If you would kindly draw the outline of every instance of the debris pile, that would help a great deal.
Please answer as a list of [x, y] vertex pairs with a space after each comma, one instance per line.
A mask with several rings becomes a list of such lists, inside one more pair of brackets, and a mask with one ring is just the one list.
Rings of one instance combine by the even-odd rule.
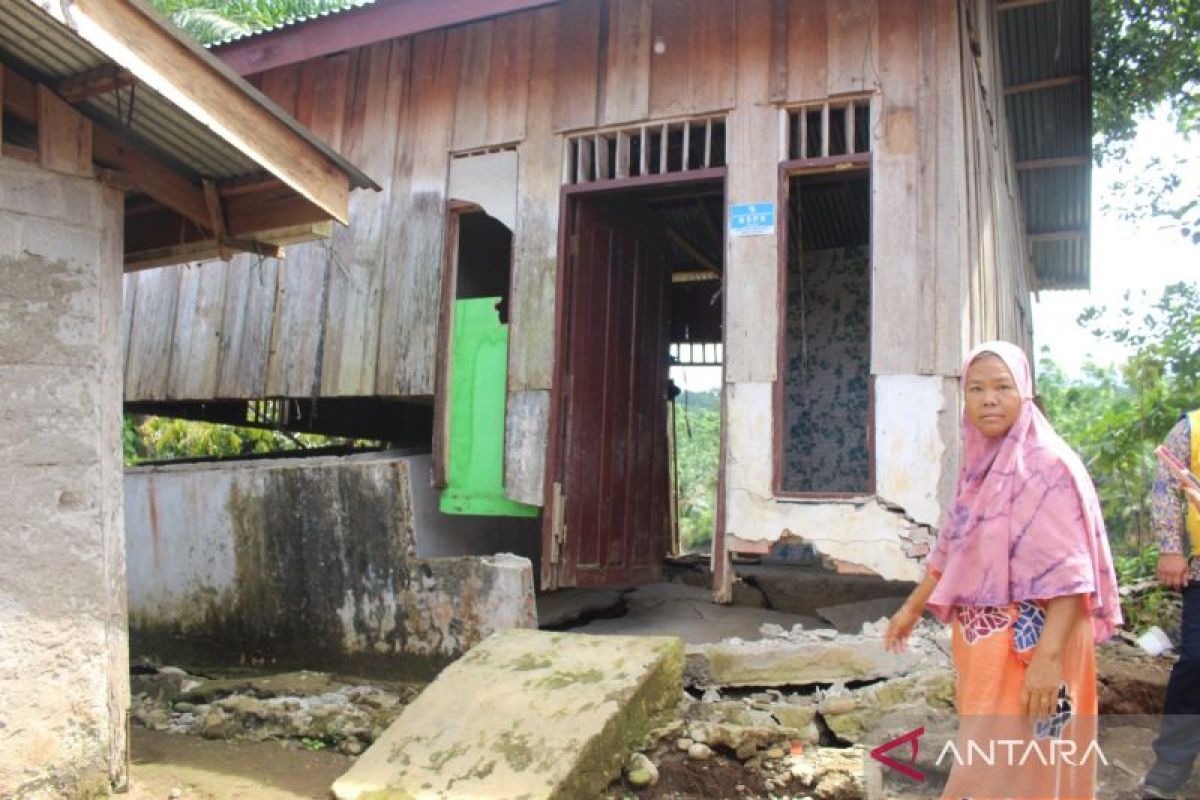
[[260, 677], [211, 680], [192, 675], [176, 667], [162, 667], [150, 671], [143, 665], [132, 678], [132, 715], [134, 722], [152, 730], [229, 740], [264, 741], [270, 740], [289, 741], [311, 749], [334, 748], [347, 755], [359, 755], [398, 717], [404, 706], [420, 692], [416, 686], [404, 685], [387, 687], [344, 682], [324, 673], [305, 671]]

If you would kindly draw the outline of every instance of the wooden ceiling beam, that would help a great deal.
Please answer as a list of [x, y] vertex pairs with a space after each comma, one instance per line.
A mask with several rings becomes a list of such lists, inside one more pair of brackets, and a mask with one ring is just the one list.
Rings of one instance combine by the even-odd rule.
[[999, 0], [997, 7], [999, 11], [1010, 11], [1030, 7], [1044, 5], [1049, 5], [1057, 0]]
[[1062, 157], [1024, 160], [1016, 162], [1016, 170], [1021, 171], [1032, 171], [1068, 167], [1076, 167], [1087, 166], [1091, 161], [1090, 156], [1066, 156]]
[[419, 32], [463, 24], [477, 20], [549, 5], [557, 0], [400, 0], [385, 2], [335, 13], [276, 31], [254, 35], [214, 49], [213, 53], [241, 75], [261, 73], [269, 69], [363, 46], [383, 40], [410, 36]]
[[349, 180], [332, 158], [266, 107], [219, 64], [214, 64], [197, 45], [161, 26], [141, 3], [128, 0], [75, 0], [69, 4], [48, 3], [47, 11], [110, 59], [123, 65], [139, 80], [210, 129], [245, 156], [279, 178], [341, 223], [348, 222]]
[[[201, 188], [100, 124], [92, 124], [92, 147], [94, 158], [101, 166], [118, 172], [134, 183], [134, 188], [207, 230], [211, 224], [208, 208]], [[38, 84], [5, 69], [3, 84], [5, 110], [21, 121], [35, 125], [39, 124]]]
[[1083, 82], [1086, 76], [1081, 74], [1068, 75], [1037, 80], [1005, 87], [1004, 94], [1007, 96], [1078, 84]]
[[1088, 235], [1088, 231], [1084, 229], [1067, 229], [1067, 230], [1036, 232], [1028, 234], [1027, 238], [1032, 242], [1068, 241], [1085, 239]]
[[56, 93], [68, 103], [73, 104], [131, 86], [137, 82], [136, 77], [127, 70], [111, 66], [105, 66], [58, 81], [55, 87]]
[[283, 258], [283, 248], [277, 245], [250, 240], [226, 238], [220, 241], [214, 240], [204, 240], [125, 254], [124, 271], [128, 273], [186, 262], [228, 258], [221, 253], [232, 251], [249, 253], [271, 258]]

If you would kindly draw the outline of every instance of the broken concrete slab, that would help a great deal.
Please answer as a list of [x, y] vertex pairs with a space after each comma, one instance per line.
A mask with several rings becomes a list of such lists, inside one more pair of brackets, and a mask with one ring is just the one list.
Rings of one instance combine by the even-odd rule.
[[952, 719], [955, 713], [955, 681], [953, 671], [939, 668], [923, 670], [859, 689], [825, 696], [818, 709], [830, 730], [842, 739], [852, 743], [867, 743], [867, 736], [883, 730], [907, 730], [920, 724], [929, 725], [935, 721]]
[[630, 751], [656, 725], [655, 716], [675, 706], [682, 692], [683, 642], [673, 637], [594, 636], [512, 629], [491, 636], [441, 673], [332, 789], [338, 800], [404, 800], [408, 798], [513, 797], [552, 800], [598, 796], [625, 763]]
[[759, 565], [738, 565], [736, 569], [738, 577], [762, 591], [770, 608], [791, 614], [812, 615], [817, 613], [817, 608], [858, 602], [886, 597], [898, 598], [897, 607], [916, 585], [902, 581], [888, 581], [875, 576], [841, 574], [827, 570], [802, 567]]
[[825, 626], [817, 617], [790, 614], [768, 609], [718, 605], [713, 602], [711, 589], [677, 583], [659, 583], [639, 587], [625, 594], [626, 612], [622, 617], [594, 620], [572, 631], [593, 634], [676, 635], [689, 644], [714, 642], [730, 637], [751, 639], [760, 637], [760, 628], [765, 622], [789, 629], [797, 625], [809, 628]]
[[623, 604], [623, 593], [617, 590], [603, 589], [565, 589], [538, 596], [536, 600], [538, 624], [541, 629], [560, 629], [597, 614], [602, 615], [615, 614]]
[[861, 601], [820, 607], [814, 610], [819, 617], [842, 633], [859, 633], [864, 623], [890, 618], [904, 602], [903, 598], [891, 597], [882, 597]]
[[911, 649], [906, 653], [895, 654], [885, 651], [881, 638], [845, 636], [825, 639], [814, 636], [808, 639], [768, 639], [753, 641], [727, 640], [719, 643], [690, 646], [687, 651], [687, 677], [690, 685], [778, 687], [877, 679], [905, 674], [928, 658], [927, 654]]

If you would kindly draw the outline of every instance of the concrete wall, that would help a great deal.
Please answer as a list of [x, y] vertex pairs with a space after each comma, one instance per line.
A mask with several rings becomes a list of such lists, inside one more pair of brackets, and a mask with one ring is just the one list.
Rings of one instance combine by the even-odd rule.
[[247, 664], [325, 668], [399, 676], [427, 676], [497, 629], [536, 626], [531, 563], [517, 556], [419, 558], [416, 529], [428, 518], [415, 513], [414, 495], [428, 494], [428, 457], [373, 454], [346, 458], [297, 459], [137, 468], [125, 474], [131, 652], [189, 664]]
[[541, 518], [482, 517], [444, 514], [439, 510], [439, 494], [432, 486], [432, 458], [427, 455], [408, 458], [411, 479], [413, 524], [417, 556], [424, 558], [512, 553], [527, 558], [534, 564], [540, 564], [541, 540]]
[[0, 158], [0, 496], [3, 500], [0, 535], [5, 547], [0, 589], [0, 797], [56, 798], [125, 782], [125, 722], [128, 694], [123, 526], [121, 514], [120, 351], [122, 201], [119, 194], [93, 181], [57, 175], [13, 159]]

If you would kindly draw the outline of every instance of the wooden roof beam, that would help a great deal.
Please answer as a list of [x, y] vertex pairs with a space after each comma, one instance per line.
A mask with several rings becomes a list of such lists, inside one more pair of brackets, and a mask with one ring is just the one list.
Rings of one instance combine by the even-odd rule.
[[1068, 241], [1085, 239], [1088, 235], [1087, 229], [1068, 229], [1064, 230], [1028, 233], [1027, 238], [1032, 242]]
[[1016, 162], [1016, 170], [1021, 171], [1032, 171], [1058, 168], [1087, 166], [1091, 161], [1090, 156], [1067, 156], [1063, 157], [1024, 160]]
[[[95, 159], [99, 164], [121, 173], [139, 191], [205, 229], [210, 231], [211, 219], [202, 189], [191, 181], [175, 172], [153, 157], [141, 151], [115, 133], [99, 124], [93, 124], [92, 129], [92, 146]], [[4, 94], [4, 109], [18, 119], [36, 126], [39, 122], [38, 85], [9, 70], [4, 70], [3, 90]]]
[[186, 262], [207, 260], [219, 257], [227, 260], [229, 251], [245, 252], [271, 258], [283, 258], [283, 248], [277, 245], [257, 241], [232, 238], [225, 238], [221, 240], [207, 240], [199, 241], [125, 254], [124, 271], [128, 273]]
[[[274, 114], [220, 65], [213, 62], [199, 47], [160, 25], [140, 0], [65, 0], [43, 6], [50, 14], [116, 63], [124, 65], [134, 77], [213, 131], [248, 158], [261, 165], [336, 220], [347, 223], [349, 183], [346, 173], [326, 153]], [[206, 217], [208, 212], [199, 187], [195, 187]]]
[[1035, 6], [1048, 5], [1058, 0], [999, 0], [997, 7], [999, 11], [1010, 11]]
[[1082, 83], [1086, 76], [1082, 74], [1073, 74], [1064, 76], [1048, 78], [1005, 87], [1004, 92], [1006, 96], [1037, 91]]
[[557, 0], [400, 0], [391, 0], [332, 14], [278, 30], [250, 36], [214, 49], [213, 53], [241, 75], [248, 75], [385, 40], [548, 5]]
[[55, 87], [56, 93], [71, 105], [134, 85], [138, 80], [127, 70], [109, 66], [105, 66], [59, 81]]

